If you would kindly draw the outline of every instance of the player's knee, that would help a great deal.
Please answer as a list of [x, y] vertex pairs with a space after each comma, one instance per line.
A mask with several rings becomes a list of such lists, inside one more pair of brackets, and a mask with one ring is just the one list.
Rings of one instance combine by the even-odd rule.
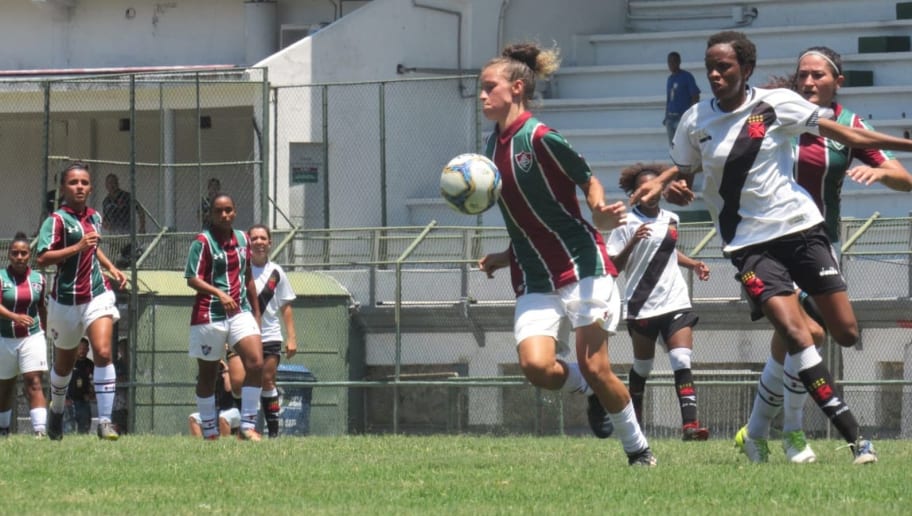
[[601, 360], [597, 360], [590, 356], [579, 361], [580, 370], [583, 376], [588, 382], [593, 383], [596, 379], [608, 377], [612, 376], [614, 374], [611, 368], [609, 361], [605, 359]]
[[833, 338], [840, 346], [847, 347], [855, 346], [858, 342], [859, 338], [859, 332], [857, 324], [842, 328], [841, 328], [836, 331], [832, 331], [831, 334]]

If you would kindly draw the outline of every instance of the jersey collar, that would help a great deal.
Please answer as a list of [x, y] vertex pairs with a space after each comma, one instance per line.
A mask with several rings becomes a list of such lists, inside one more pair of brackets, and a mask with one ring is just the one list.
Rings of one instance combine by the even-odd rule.
[[499, 144], [504, 144], [508, 143], [524, 124], [528, 119], [532, 117], [532, 112], [527, 111], [519, 115], [519, 117], [504, 130], [497, 135]]

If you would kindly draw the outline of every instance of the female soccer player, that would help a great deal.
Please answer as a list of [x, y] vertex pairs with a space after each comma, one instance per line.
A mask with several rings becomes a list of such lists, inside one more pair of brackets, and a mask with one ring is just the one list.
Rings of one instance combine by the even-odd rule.
[[8, 252], [9, 266], [0, 271], [0, 357], [0, 436], [8, 435], [10, 431], [13, 395], [17, 376], [21, 373], [30, 408], [29, 414], [34, 434], [38, 437], [46, 436], [47, 409], [42, 383], [43, 373], [47, 371], [47, 345], [44, 330], [46, 318], [45, 283], [43, 274], [31, 269], [29, 265], [31, 254], [29, 241], [24, 233], [18, 232], [11, 243]]
[[[486, 145], [486, 155], [493, 160], [502, 174], [503, 188], [499, 204], [511, 239], [508, 250], [483, 256], [478, 265], [489, 277], [500, 268], [510, 266], [513, 286], [517, 297], [514, 324], [520, 367], [533, 385], [548, 389], [589, 394], [590, 424], [598, 437], [607, 437], [615, 428], [631, 465], [653, 466], [657, 462], [640, 428], [626, 387], [611, 370], [608, 353], [608, 336], [614, 333], [620, 314], [620, 298], [613, 278], [618, 274], [608, 256], [599, 229], [610, 230], [622, 220], [624, 204], [605, 205], [602, 185], [591, 173], [589, 166], [560, 135], [535, 119], [527, 108], [534, 95], [536, 78], [549, 77], [559, 66], [557, 50], [544, 50], [533, 44], [519, 44], [506, 47], [500, 56], [489, 61], [482, 70], [480, 99], [485, 117], [497, 124]], [[578, 365], [557, 359], [558, 328], [565, 317], [574, 329]], [[579, 186], [592, 213], [594, 226], [584, 219], [575, 193]]]
[[252, 256], [252, 270], [261, 311], [261, 330], [264, 358], [262, 392], [261, 402], [269, 438], [278, 437], [279, 425], [279, 399], [275, 381], [277, 368], [280, 361], [283, 341], [279, 313], [284, 323], [286, 332], [285, 347], [286, 356], [291, 359], [296, 353], [296, 334], [291, 303], [296, 297], [282, 268], [268, 259], [271, 248], [271, 232], [266, 226], [257, 224], [248, 229]]
[[[658, 196], [652, 202], [635, 204], [627, 217], [626, 224], [613, 230], [606, 245], [612, 261], [626, 272], [626, 320], [634, 351], [634, 361], [629, 376], [629, 388], [639, 424], [643, 427], [642, 410], [646, 383], [653, 366], [656, 342], [660, 333], [669, 356], [682, 418], [682, 438], [686, 441], [703, 441], [709, 439], [709, 429], [700, 426], [697, 416], [697, 399], [691, 366], [693, 347], [693, 328], [699, 319], [692, 309], [686, 283], [679, 267], [683, 266], [695, 272], [700, 280], [707, 281], [711, 272], [704, 262], [691, 259], [676, 249], [678, 218], [676, 214], [660, 208]], [[665, 168], [659, 165], [636, 164], [621, 171], [619, 183], [622, 190], [629, 194], [646, 181], [653, 179]]]
[[101, 232], [101, 216], [85, 203], [92, 189], [89, 167], [86, 163], [75, 162], [66, 167], [60, 175], [60, 191], [65, 203], [44, 221], [39, 233], [37, 263], [39, 267], [57, 266], [48, 306], [48, 332], [54, 345], [54, 365], [50, 375], [51, 395], [48, 417], [47, 430], [49, 439], [60, 440], [63, 436], [63, 414], [67, 389], [75, 362], [80, 339], [85, 335], [91, 344], [95, 366], [93, 375], [96, 395], [98, 418], [97, 434], [100, 439], [116, 440], [119, 436], [111, 420], [116, 384], [116, 374], [112, 359], [112, 345], [113, 325], [119, 318], [114, 295], [107, 277], [102, 272], [102, 268], [109, 272], [118, 288], [123, 288], [127, 281], [125, 275], [113, 265], [98, 246]]
[[[789, 89], [757, 89], [747, 85], [756, 63], [756, 47], [742, 32], [726, 31], [709, 37], [704, 61], [714, 98], [696, 104], [684, 115], [675, 137], [671, 156], [676, 165], [662, 172], [658, 178], [643, 184], [631, 197], [631, 203], [646, 202], [659, 195], [667, 183], [679, 174], [690, 186], [695, 170], [707, 173], [704, 196], [723, 242], [723, 249], [729, 256], [748, 295], [786, 341], [786, 371], [792, 371], [847, 442], [854, 455], [855, 465], [876, 462], [873, 444], [861, 436], [859, 426], [847, 404], [835, 392], [832, 378], [815, 347], [813, 338], [794, 289], [794, 283], [813, 298], [832, 336], [843, 345], [852, 345], [858, 339], [858, 325], [824, 226], [824, 221], [811, 196], [792, 179], [793, 161], [790, 139], [804, 133], [818, 134], [855, 148], [875, 147], [893, 150], [912, 150], [912, 142], [871, 131], [842, 125], [829, 118], [831, 110], [818, 107]], [[768, 460], [767, 442], [748, 438], [744, 442], [744, 451], [755, 463]], [[693, 198], [692, 192], [685, 186], [685, 201]]]
[[[912, 177], [899, 161], [886, 151], [847, 147], [824, 136], [805, 133], [797, 141], [794, 173], [797, 181], [810, 194], [825, 220], [827, 234], [835, 245], [841, 240], [840, 224], [841, 190], [845, 176], [866, 186], [879, 181], [893, 190], [912, 191]], [[740, 430], [735, 443], [743, 443], [746, 436], [756, 441], [768, 440], [772, 419], [783, 409], [784, 450], [792, 463], [816, 462], [816, 455], [807, 443], [803, 430], [803, 410], [808, 395], [793, 371], [784, 371], [786, 352], [783, 337], [775, 332], [771, 344], [771, 355], [763, 370], [748, 425]], [[836, 101], [836, 95], [844, 80], [841, 55], [827, 47], [811, 47], [801, 52], [795, 73], [787, 84], [809, 101], [819, 106], [832, 109], [835, 121], [846, 126], [874, 130], [868, 123]], [[822, 342], [825, 331], [811, 318], [808, 322], [816, 339]], [[859, 167], [849, 168], [855, 158], [863, 163]]]
[[218, 193], [213, 198], [209, 214], [209, 227], [197, 236], [190, 248], [185, 274], [187, 284], [197, 292], [191, 318], [189, 355], [197, 359], [198, 371], [196, 391], [198, 409], [204, 439], [215, 440], [219, 435], [214, 388], [225, 341], [242, 358], [246, 375], [241, 393], [241, 421], [238, 437], [242, 440], [260, 441], [260, 436], [255, 429], [262, 380], [263, 354], [259, 326], [260, 312], [250, 268], [250, 248], [246, 233], [232, 228], [236, 213], [234, 200], [228, 194]]

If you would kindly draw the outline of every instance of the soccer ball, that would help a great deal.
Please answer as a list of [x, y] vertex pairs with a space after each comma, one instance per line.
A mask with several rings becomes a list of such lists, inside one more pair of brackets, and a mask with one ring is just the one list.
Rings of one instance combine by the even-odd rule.
[[499, 199], [502, 185], [500, 172], [491, 160], [480, 154], [467, 153], [457, 156], [448, 162], [442, 171], [440, 181], [441, 195], [448, 205], [455, 210], [468, 215], [477, 215], [492, 207]]

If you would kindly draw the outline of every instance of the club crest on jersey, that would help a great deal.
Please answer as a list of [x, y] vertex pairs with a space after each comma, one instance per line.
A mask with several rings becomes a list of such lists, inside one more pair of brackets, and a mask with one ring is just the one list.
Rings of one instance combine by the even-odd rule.
[[754, 272], [747, 272], [741, 276], [741, 281], [749, 295], [753, 298], [759, 298], [764, 288], [764, 284], [761, 279], [756, 276]]
[[40, 294], [42, 286], [43, 285], [39, 282], [30, 282], [30, 286], [34, 296], [35, 295]]
[[766, 127], [763, 121], [763, 115], [752, 115], [747, 119], [748, 129], [748, 136], [752, 139], [762, 139], [765, 135]]
[[514, 155], [514, 160], [521, 170], [527, 173], [531, 168], [533, 161], [533, 157], [531, 153], [527, 151], [523, 151]]

